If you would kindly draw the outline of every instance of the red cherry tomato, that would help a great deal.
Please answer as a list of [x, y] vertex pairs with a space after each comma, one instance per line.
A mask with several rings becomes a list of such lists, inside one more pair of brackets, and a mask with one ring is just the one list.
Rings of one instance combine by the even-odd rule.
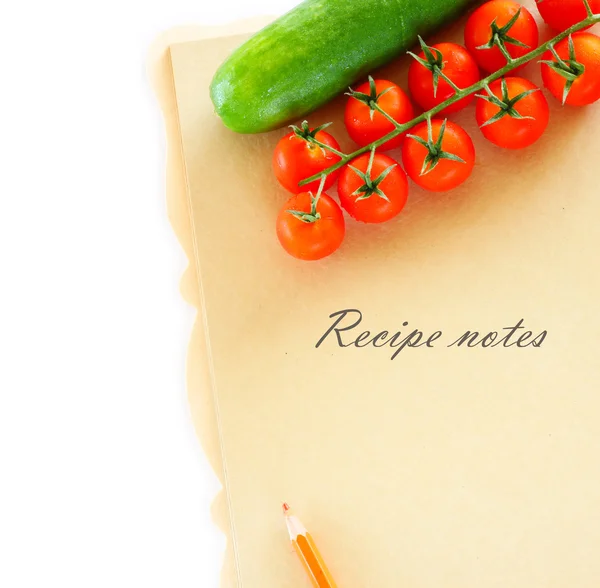
[[316, 197], [311, 192], [302, 192], [289, 199], [281, 210], [277, 218], [276, 227], [277, 236], [284, 249], [295, 258], [308, 261], [321, 259], [330, 255], [338, 249], [345, 237], [345, 223], [342, 211], [338, 204], [327, 194], [322, 193], [315, 204]]
[[[557, 31], [564, 31], [587, 17], [587, 12], [583, 0], [536, 0], [537, 6], [542, 17], [547, 24], [553, 29]], [[600, 13], [600, 0], [589, 0], [590, 6], [595, 14]]]
[[513, 59], [519, 58], [538, 47], [539, 41], [539, 33], [536, 21], [528, 10], [516, 2], [509, 0], [492, 0], [478, 8], [468, 19], [465, 30], [465, 43], [467, 48], [482, 69], [488, 72], [494, 72], [507, 65], [507, 60], [497, 45], [487, 48], [495, 36], [502, 40], [507, 51]]
[[[434, 108], [454, 95], [455, 91], [452, 87], [442, 76], [438, 76], [437, 92], [434, 91], [434, 75], [432, 68], [439, 67], [441, 73], [449, 78], [458, 88], [463, 89], [469, 87], [479, 81], [480, 75], [478, 66], [471, 54], [463, 47], [454, 43], [440, 43], [428, 48], [434, 61], [430, 62], [424, 50], [418, 56], [421, 60], [428, 62], [428, 66], [417, 60], [413, 61], [410, 66], [408, 76], [409, 88], [412, 96], [419, 106], [426, 111]], [[473, 101], [475, 95], [470, 95], [447, 107], [438, 114], [445, 115], [462, 110]]]
[[[351, 96], [348, 100], [345, 111], [345, 124], [351, 138], [360, 146], [365, 146], [381, 138], [395, 129], [393, 123], [379, 112], [371, 109], [369, 105], [358, 98], [371, 99], [392, 118], [399, 123], [409, 122], [414, 116], [414, 109], [406, 93], [398, 85], [386, 80], [371, 80], [356, 88], [354, 92], [357, 97]], [[380, 150], [388, 150], [397, 147], [401, 144], [403, 136], [401, 135], [381, 145]]]
[[[321, 182], [317, 180], [303, 187], [299, 187], [299, 182], [326, 169], [340, 160], [340, 156], [333, 152], [314, 143], [314, 139], [340, 152], [340, 146], [333, 136], [319, 128], [315, 129], [310, 129], [305, 121], [301, 128], [296, 128], [281, 139], [276, 146], [272, 162], [275, 175], [282, 186], [287, 190], [293, 193], [304, 191], [317, 191]], [[339, 174], [339, 170], [327, 176], [324, 189], [327, 189], [333, 185]]]
[[399, 214], [406, 204], [408, 195], [408, 181], [406, 175], [396, 161], [384, 154], [374, 153], [359, 156], [343, 169], [338, 182], [338, 192], [342, 207], [356, 220], [367, 223], [379, 223], [387, 221]]
[[[567, 79], [555, 71], [547, 63], [542, 63], [542, 76], [545, 87], [562, 103], [565, 96], [565, 89], [569, 90], [563, 103], [574, 106], [583, 106], [591, 104], [600, 99], [600, 37], [586, 32], [572, 34], [572, 44], [571, 48], [568, 38], [555, 45], [555, 50], [566, 66], [566, 70], [579, 75], [567, 89]], [[544, 56], [544, 60], [557, 63], [556, 58], [548, 51]], [[574, 55], [577, 64], [568, 63]]]
[[[537, 141], [543, 134], [547, 127], [549, 120], [549, 106], [544, 94], [532, 83], [526, 79], [515, 77], [508, 77], [490, 84], [490, 89], [497, 98], [503, 101], [514, 102], [512, 109], [520, 118], [511, 115], [510, 111], [500, 118], [501, 108], [497, 105], [481, 98], [477, 101], [476, 112], [476, 119], [485, 137], [497, 146], [510, 149], [521, 149], [529, 146]], [[532, 92], [515, 102], [516, 97], [528, 92]], [[491, 122], [495, 117], [499, 118], [495, 122]]]
[[[424, 189], [436, 192], [448, 191], [460, 185], [470, 177], [475, 164], [475, 151], [473, 143], [470, 137], [464, 129], [451, 121], [432, 120], [430, 130], [426, 121], [416, 126], [407, 137], [402, 148], [402, 159], [406, 172], [415, 183]], [[429, 147], [422, 144], [428, 143]], [[436, 152], [439, 157], [435, 157]]]

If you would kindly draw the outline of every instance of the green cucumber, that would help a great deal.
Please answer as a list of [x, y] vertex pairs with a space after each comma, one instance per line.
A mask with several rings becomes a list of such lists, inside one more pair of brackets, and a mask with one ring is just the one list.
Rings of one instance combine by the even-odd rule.
[[475, 0], [306, 0], [295, 8], [257, 33], [232, 53], [217, 71], [211, 83], [210, 93], [216, 112], [228, 128], [240, 133], [258, 133], [273, 130], [306, 115], [346, 90], [348, 86], [413, 46], [419, 34], [424, 36], [457, 16]]

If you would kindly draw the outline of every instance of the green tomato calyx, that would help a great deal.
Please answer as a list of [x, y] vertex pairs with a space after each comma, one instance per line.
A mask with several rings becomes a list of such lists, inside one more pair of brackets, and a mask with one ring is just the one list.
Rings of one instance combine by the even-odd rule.
[[508, 44], [527, 49], [532, 49], [528, 45], [515, 38], [510, 36], [509, 33], [518, 20], [522, 12], [522, 8], [519, 8], [515, 15], [511, 18], [507, 24], [502, 27], [498, 27], [496, 20], [493, 21], [490, 26], [491, 30], [491, 36], [489, 42], [476, 48], [480, 50], [488, 50], [497, 47], [506, 59], [508, 63], [512, 63], [513, 59], [506, 46]]
[[349, 164], [348, 167], [365, 183], [352, 193], [352, 196], [359, 196], [356, 198], [356, 202], [367, 199], [374, 195], [376, 195], [389, 202], [390, 201], [387, 195], [381, 190], [380, 185], [383, 181], [398, 164], [391, 165], [381, 172], [381, 173], [377, 178], [373, 179], [371, 176], [376, 149], [372, 148], [366, 172], [364, 172]]
[[316, 138], [317, 133], [327, 128], [334, 123], [327, 123], [319, 126], [311, 130], [308, 123], [306, 120], [302, 122], [300, 127], [293, 125], [289, 125], [296, 137], [306, 141], [312, 145], [317, 146], [319, 143]]
[[313, 195], [312, 192], [309, 192], [311, 200], [311, 208], [309, 212], [290, 209], [285, 211], [299, 220], [308, 224], [314, 223], [321, 219], [321, 215], [317, 210], [318, 203], [322, 194], [327, 175], [323, 174], [321, 178], [320, 186], [316, 195]]
[[423, 52], [424, 58], [412, 52], [406, 52], [420, 64], [431, 72], [433, 77], [433, 85], [434, 97], [437, 97], [437, 93], [439, 85], [440, 78], [447, 82], [452, 87], [455, 92], [459, 92], [460, 90], [448, 76], [443, 71], [445, 64], [442, 53], [439, 49], [427, 45], [420, 35], [419, 38], [419, 42]]
[[428, 136], [427, 140], [415, 135], [409, 134], [405, 135], [407, 139], [413, 139], [426, 148], [428, 152], [424, 160], [420, 175], [422, 176], [427, 174], [434, 170], [442, 159], [449, 160], [465, 164], [465, 160], [454, 154], [444, 151], [442, 147], [447, 124], [447, 119], [444, 120], [441, 126], [438, 138], [434, 142], [433, 135], [433, 130], [431, 118], [427, 118]]
[[389, 87], [378, 93], [375, 80], [370, 76], [368, 77], [369, 83], [369, 94], [355, 91], [349, 87], [349, 91], [345, 94], [367, 105], [370, 109], [370, 118], [372, 121], [376, 110], [380, 110], [377, 105], [380, 98], [393, 88]]
[[517, 119], [523, 120], [527, 119], [534, 120], [534, 117], [521, 115], [515, 107], [519, 101], [536, 92], [541, 91], [538, 87], [523, 92], [512, 98], [510, 97], [506, 78], [502, 78], [501, 86], [502, 92], [502, 99], [495, 95], [487, 83], [485, 87], [487, 94], [475, 94], [476, 97], [487, 101], [496, 106], [500, 109], [498, 113], [481, 125], [481, 128], [495, 123], [507, 116]]
[[569, 55], [569, 59], [565, 60], [559, 56], [553, 44], [550, 44], [549, 48], [555, 60], [540, 60], [549, 67], [556, 73], [566, 79], [565, 87], [563, 92], [562, 103], [565, 104], [574, 82], [586, 72], [585, 65], [578, 61], [572, 35], [569, 35], [568, 41]]

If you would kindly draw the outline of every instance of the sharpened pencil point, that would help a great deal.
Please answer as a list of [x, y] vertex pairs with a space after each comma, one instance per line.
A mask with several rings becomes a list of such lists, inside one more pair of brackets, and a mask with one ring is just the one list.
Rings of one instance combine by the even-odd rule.
[[287, 503], [283, 503], [282, 508], [284, 514], [287, 514], [290, 510], [290, 508], [288, 504]]

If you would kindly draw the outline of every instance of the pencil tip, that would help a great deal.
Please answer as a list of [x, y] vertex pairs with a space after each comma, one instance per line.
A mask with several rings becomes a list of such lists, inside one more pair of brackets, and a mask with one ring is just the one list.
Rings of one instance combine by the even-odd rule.
[[290, 508], [288, 504], [287, 503], [283, 503], [282, 507], [284, 515], [285, 514], [287, 514], [290, 510]]

